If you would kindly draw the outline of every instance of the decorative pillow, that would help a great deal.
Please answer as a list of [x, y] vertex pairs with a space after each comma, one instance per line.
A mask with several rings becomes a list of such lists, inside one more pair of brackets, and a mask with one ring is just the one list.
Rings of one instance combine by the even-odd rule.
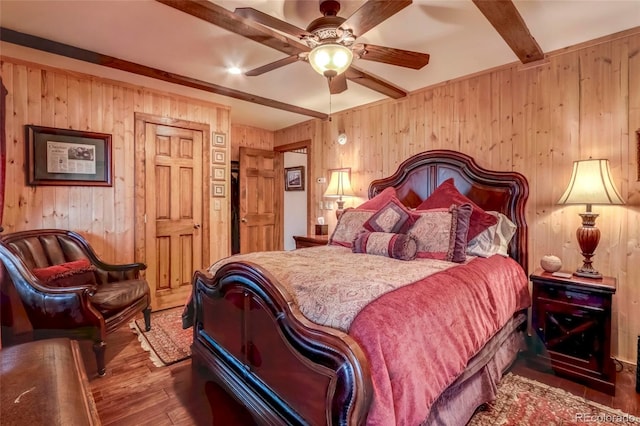
[[96, 268], [86, 259], [81, 259], [44, 268], [35, 268], [31, 271], [44, 285], [51, 287], [69, 287], [90, 284], [96, 284], [95, 272]]
[[490, 215], [472, 201], [458, 191], [454, 184], [453, 178], [450, 178], [437, 187], [432, 194], [417, 207], [417, 210], [429, 210], [439, 208], [447, 208], [453, 204], [460, 205], [468, 203], [472, 206], [473, 210], [470, 221], [468, 235], [468, 239], [472, 239], [490, 226], [495, 225], [497, 221], [496, 217]]
[[416, 257], [417, 247], [417, 243], [415, 237], [409, 235], [403, 234], [380, 232], [375, 232], [361, 231], [355, 238], [353, 242], [352, 249], [353, 253], [363, 253], [375, 255], [379, 255], [401, 260], [411, 260]]
[[417, 242], [417, 258], [430, 258], [456, 262], [460, 263], [466, 260], [465, 250], [466, 246], [466, 229], [468, 229], [468, 219], [471, 215], [469, 205], [459, 206], [453, 205], [446, 209], [435, 209], [423, 211], [417, 211], [421, 216], [412, 227], [407, 234], [415, 237]]
[[363, 225], [365, 229], [374, 232], [399, 233], [405, 233], [415, 222], [420, 216], [408, 210], [398, 199], [394, 197], [389, 202], [370, 217]]
[[452, 259], [453, 262], [462, 263], [466, 261], [466, 254], [468, 238], [468, 235], [470, 220], [473, 210], [472, 206], [468, 202], [457, 207], [457, 219], [454, 249]]
[[394, 187], [387, 187], [382, 191], [378, 194], [369, 200], [357, 207], [357, 209], [371, 210], [376, 211], [385, 206], [392, 199], [397, 197], [396, 191]]
[[498, 212], [489, 211], [488, 213], [497, 218], [497, 224], [488, 228], [469, 241], [467, 248], [467, 254], [482, 257], [488, 257], [492, 255], [497, 254], [508, 257], [508, 246], [516, 231], [517, 227], [510, 219], [503, 214]]
[[349, 208], [342, 213], [328, 243], [330, 245], [337, 245], [347, 247], [351, 247], [355, 237], [360, 231], [364, 230], [363, 225], [376, 211], [374, 210], [366, 210]]

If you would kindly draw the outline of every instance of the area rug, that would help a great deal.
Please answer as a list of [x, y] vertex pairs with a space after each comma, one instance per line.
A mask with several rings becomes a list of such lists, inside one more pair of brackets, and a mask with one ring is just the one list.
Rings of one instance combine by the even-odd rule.
[[509, 373], [501, 381], [498, 387], [498, 396], [495, 402], [487, 405], [485, 410], [476, 413], [467, 426], [492, 426], [496, 425], [513, 426], [525, 425], [530, 426], [562, 426], [591, 424], [604, 425], [640, 425], [640, 418], [609, 407], [598, 404], [560, 389], [548, 386], [542, 383]]
[[181, 361], [190, 357], [191, 353], [190, 347], [193, 339], [193, 328], [182, 329], [182, 322], [181, 315], [184, 307], [174, 308], [152, 312], [151, 317], [151, 331], [144, 331], [145, 327], [143, 318], [138, 318], [129, 325], [137, 335], [143, 349], [149, 351], [151, 359], [156, 366], [166, 366]]

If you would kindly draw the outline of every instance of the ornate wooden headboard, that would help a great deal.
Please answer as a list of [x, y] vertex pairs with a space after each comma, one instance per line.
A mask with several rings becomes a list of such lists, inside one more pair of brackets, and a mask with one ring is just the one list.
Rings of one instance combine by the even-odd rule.
[[368, 195], [370, 199], [389, 186], [395, 187], [400, 200], [409, 207], [416, 207], [433, 192], [436, 187], [449, 178], [453, 178], [456, 186], [459, 191], [485, 210], [501, 212], [517, 225], [517, 230], [509, 246], [509, 254], [528, 272], [527, 240], [528, 234], [525, 212], [525, 205], [529, 194], [527, 178], [516, 172], [492, 171], [482, 168], [468, 155], [449, 150], [433, 150], [418, 154], [404, 161], [393, 175], [370, 183]]

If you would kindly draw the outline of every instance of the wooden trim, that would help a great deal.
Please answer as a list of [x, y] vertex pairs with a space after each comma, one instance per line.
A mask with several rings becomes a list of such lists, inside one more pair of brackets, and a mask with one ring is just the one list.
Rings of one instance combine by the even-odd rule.
[[636, 132], [636, 163], [637, 177], [637, 181], [640, 181], [640, 130], [639, 128]]
[[134, 209], [135, 213], [134, 226], [134, 253], [136, 261], [145, 262], [145, 249], [146, 244], [145, 237], [145, 193], [144, 178], [146, 171], [145, 152], [144, 148], [145, 128], [146, 123], [178, 127], [203, 132], [202, 175], [203, 182], [202, 205], [203, 222], [201, 227], [203, 242], [202, 248], [203, 262], [210, 262], [210, 247], [209, 243], [210, 225], [210, 198], [209, 194], [210, 146], [210, 125], [186, 120], [157, 116], [145, 113], [134, 112], [135, 122], [134, 126], [135, 138], [135, 172]]
[[75, 59], [152, 78], [163, 81], [197, 89], [216, 94], [299, 114], [322, 119], [328, 119], [327, 114], [296, 106], [271, 99], [262, 97], [193, 78], [169, 72], [84, 49], [0, 27], [0, 40], [34, 49]]
[[273, 150], [279, 152], [285, 152], [294, 151], [300, 149], [306, 148], [309, 150], [311, 146], [311, 139], [301, 141], [273, 147]]

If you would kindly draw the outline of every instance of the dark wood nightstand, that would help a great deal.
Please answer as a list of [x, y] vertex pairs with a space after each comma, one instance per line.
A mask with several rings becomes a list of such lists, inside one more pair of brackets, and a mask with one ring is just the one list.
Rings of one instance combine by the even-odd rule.
[[309, 235], [305, 236], [293, 236], [296, 243], [296, 249], [307, 247], [310, 247], [323, 245], [327, 245], [329, 236], [327, 235]]
[[539, 367], [551, 366], [556, 373], [568, 377], [600, 391], [615, 395], [615, 366], [610, 355], [611, 337], [611, 311], [612, 297], [616, 290], [616, 279], [611, 277], [600, 279], [591, 279], [574, 276], [562, 279], [540, 269], [530, 276], [533, 286], [532, 317], [532, 326], [535, 333], [532, 339], [532, 354], [530, 361]]

